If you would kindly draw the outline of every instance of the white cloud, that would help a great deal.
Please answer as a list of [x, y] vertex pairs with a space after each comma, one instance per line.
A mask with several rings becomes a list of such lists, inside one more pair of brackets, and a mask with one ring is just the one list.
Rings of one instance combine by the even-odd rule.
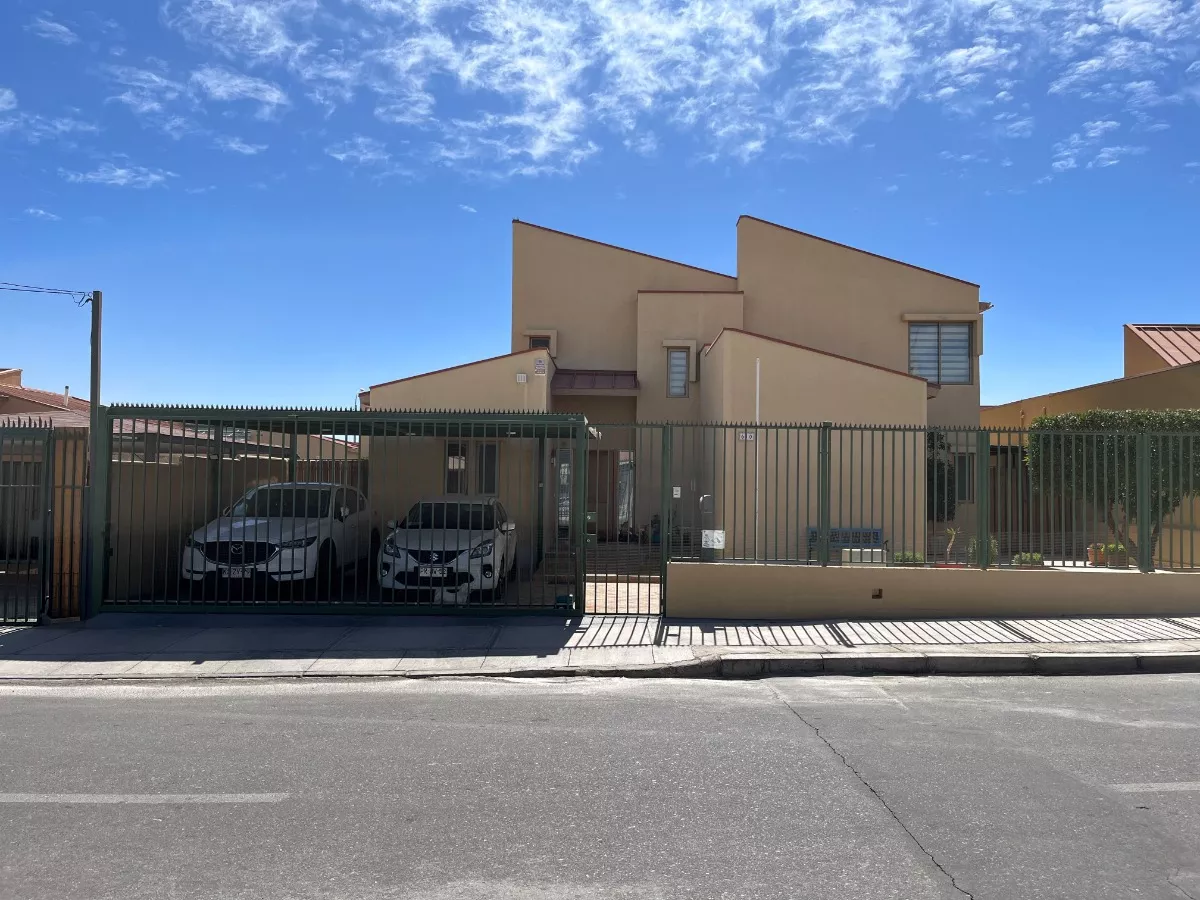
[[1200, 168], [1200, 161], [1191, 161], [1184, 164], [1184, 168]]
[[26, 215], [36, 219], [47, 221], [56, 221], [61, 220], [59, 216], [43, 209], [30, 207], [25, 210]]
[[1102, 148], [1093, 160], [1088, 163], [1088, 168], [1101, 168], [1115, 165], [1125, 156], [1139, 155], [1147, 152], [1147, 148], [1143, 146], [1129, 146], [1113, 146]]
[[997, 123], [1000, 136], [1008, 138], [1028, 138], [1033, 134], [1034, 126], [1034, 119], [1030, 116], [1025, 116], [1015, 113], [1003, 113], [995, 115], [993, 120]]
[[465, 204], [459, 204], [458, 207], [462, 211], [473, 214], [478, 211], [473, 207]]
[[124, 92], [108, 98], [126, 105], [135, 113], [140, 115], [161, 112], [167, 104], [177, 99], [186, 90], [184, 85], [167, 77], [159, 71], [128, 66], [119, 66], [111, 65], [104, 68], [104, 73], [108, 79], [119, 87], [125, 87]]
[[1084, 122], [1083, 130], [1086, 137], [1093, 139], [1099, 138], [1119, 128], [1121, 123], [1111, 120], [1097, 120]]
[[99, 128], [93, 124], [69, 117], [49, 117], [19, 112], [0, 118], [0, 135], [12, 134], [34, 144], [50, 141], [71, 142], [73, 135], [98, 132]]
[[[339, 106], [362, 102], [381, 122], [410, 139], [430, 162], [493, 174], [534, 174], [572, 171], [611, 142], [645, 153], [672, 128], [700, 143], [695, 155], [749, 160], [770, 152], [789, 154], [788, 142], [836, 143], [852, 140], [863, 124], [916, 97], [957, 115], [984, 117], [1029, 89], [1113, 103], [1126, 111], [1164, 102], [1177, 94], [1200, 23], [1194, 3], [1172, 0], [649, 0], [167, 0], [163, 21], [195, 45], [216, 54], [229, 68], [205, 67], [243, 81], [222, 90], [260, 103], [264, 115], [293, 98], [309, 98], [330, 116]], [[1021, 114], [989, 127], [999, 137], [1028, 137], [1034, 122]]]
[[217, 147], [223, 150], [244, 155], [255, 155], [267, 149], [269, 145], [248, 143], [237, 137], [219, 136], [215, 142]]
[[15, 92], [8, 88], [0, 87], [0, 112], [8, 111], [16, 108], [18, 104]]
[[895, 193], [899, 190], [899, 186], [896, 184], [890, 184], [885, 188], [885, 192], [891, 193]]
[[71, 45], [79, 42], [79, 37], [68, 27], [49, 18], [48, 15], [36, 18], [33, 22], [26, 26], [27, 30], [39, 37], [64, 45]]
[[191, 73], [190, 82], [211, 100], [224, 101], [251, 100], [260, 103], [260, 116], [269, 116], [278, 107], [289, 103], [286, 93], [278, 86], [268, 81], [234, 72], [225, 68], [213, 66], [205, 66]]
[[347, 162], [360, 165], [375, 165], [387, 162], [391, 158], [383, 143], [373, 138], [357, 135], [352, 139], [327, 147], [325, 153], [341, 162]]
[[60, 174], [69, 182], [144, 189], [165, 183], [167, 179], [177, 177], [174, 172], [137, 166], [118, 166], [112, 163], [105, 163], [98, 168], [86, 173], [64, 170], [60, 170]]

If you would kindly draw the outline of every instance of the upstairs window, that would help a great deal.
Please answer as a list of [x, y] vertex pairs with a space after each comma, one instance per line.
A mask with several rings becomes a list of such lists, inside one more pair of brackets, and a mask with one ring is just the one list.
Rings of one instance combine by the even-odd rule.
[[910, 350], [909, 372], [936, 384], [970, 384], [972, 380], [971, 323], [910, 323], [909, 328]]
[[688, 349], [669, 349], [667, 353], [668, 357], [668, 377], [667, 396], [671, 398], [684, 398], [688, 397], [689, 353]]
[[549, 350], [551, 346], [551, 340], [549, 336], [541, 335], [529, 336], [529, 349], [545, 349]]

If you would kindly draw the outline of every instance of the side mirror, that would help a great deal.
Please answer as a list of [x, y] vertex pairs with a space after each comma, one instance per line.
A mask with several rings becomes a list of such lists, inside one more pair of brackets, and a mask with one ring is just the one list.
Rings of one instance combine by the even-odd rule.
[[350, 515], [350, 511], [348, 507], [342, 506], [338, 511], [337, 517], [339, 521], [344, 521]]
[[397, 520], [392, 519], [388, 519], [385, 524], [388, 529], [395, 530], [398, 526]]
[[511, 533], [515, 532], [516, 528], [516, 522], [509, 521], [504, 523], [503, 527], [503, 531], [507, 533]]

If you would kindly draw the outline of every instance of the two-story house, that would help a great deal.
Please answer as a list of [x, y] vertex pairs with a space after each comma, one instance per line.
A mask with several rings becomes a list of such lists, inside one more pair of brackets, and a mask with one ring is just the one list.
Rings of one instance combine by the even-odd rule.
[[[359, 397], [364, 409], [514, 410], [582, 413], [602, 430], [589, 459], [589, 507], [599, 511], [601, 538], [638, 526], [629, 496], [655, 497], [653, 449], [640, 446], [638, 429], [613, 427], [633, 423], [840, 423], [849, 425], [978, 427], [982, 310], [978, 285], [743, 215], [737, 222], [737, 272], [730, 276], [518, 221], [513, 222], [511, 353], [499, 357], [373, 386]], [[442, 461], [444, 484], [455, 492], [486, 492], [500, 481], [500, 450], [449, 440]], [[737, 447], [727, 461], [698, 453], [676, 496], [684, 506], [714, 486], [711, 472], [737, 466]], [[963, 448], [960, 501], [971, 502], [970, 448]], [[782, 460], [788, 468], [805, 465], [797, 456]], [[637, 466], [636, 487], [626, 481]]]

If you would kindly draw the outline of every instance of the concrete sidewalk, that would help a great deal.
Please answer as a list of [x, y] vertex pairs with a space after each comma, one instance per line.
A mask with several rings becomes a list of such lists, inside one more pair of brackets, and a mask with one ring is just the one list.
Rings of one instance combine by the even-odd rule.
[[823, 623], [668, 621], [646, 616], [539, 617], [358, 617], [192, 614], [105, 614], [86, 623], [0, 629], [0, 681], [99, 679], [191, 679], [259, 677], [598, 676], [752, 677], [781, 674], [1026, 674], [1200, 672], [1200, 618], [991, 620], [849, 621]]

